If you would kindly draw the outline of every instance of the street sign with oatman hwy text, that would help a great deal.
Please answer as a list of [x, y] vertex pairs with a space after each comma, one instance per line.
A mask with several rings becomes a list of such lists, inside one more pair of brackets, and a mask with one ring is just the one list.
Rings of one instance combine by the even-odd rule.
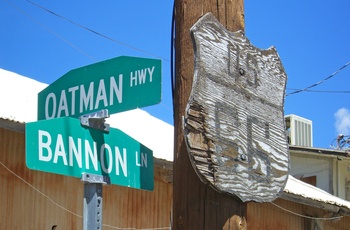
[[109, 114], [115, 113], [152, 105], [159, 103], [161, 99], [161, 61], [156, 59], [151, 59], [122, 56], [72, 70], [67, 73], [39, 93], [38, 98], [38, 120], [49, 119], [68, 116], [71, 117], [76, 117], [104, 109], [108, 109]]

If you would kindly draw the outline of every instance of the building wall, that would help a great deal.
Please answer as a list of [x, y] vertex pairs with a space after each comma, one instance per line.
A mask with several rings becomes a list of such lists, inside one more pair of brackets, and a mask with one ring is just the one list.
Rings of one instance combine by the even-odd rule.
[[[6, 229], [52, 229], [53, 226], [57, 225], [57, 230], [62, 229], [82, 229], [83, 201], [83, 183], [77, 178], [70, 177], [30, 170], [25, 166], [25, 142], [24, 133], [0, 128], [0, 194], [3, 203], [0, 207], [0, 218], [1, 228], [6, 226]], [[103, 186], [103, 219], [104, 229], [114, 229], [107, 226], [122, 228], [156, 228], [170, 227], [170, 217], [172, 205], [172, 185], [167, 179], [167, 170], [160, 166], [155, 168], [155, 186], [154, 191], [144, 191], [113, 185]]]
[[[331, 155], [320, 155], [304, 153], [298, 153], [291, 151], [290, 158], [290, 169], [289, 174], [297, 178], [302, 180], [316, 175], [316, 187], [320, 188], [325, 191], [346, 200], [350, 200], [350, 173], [349, 169], [350, 165], [350, 159], [344, 156], [339, 157]], [[307, 182], [306, 180], [303, 181]]]
[[[284, 212], [280, 209], [270, 203], [265, 203], [259, 204], [261, 203], [249, 202], [247, 208], [247, 217], [248, 229], [258, 229], [262, 230], [266, 229], [275, 229], [286, 230], [303, 229], [303, 219], [296, 216], [290, 215], [290, 213]], [[277, 200], [276, 203], [277, 204], [284, 207], [288, 207], [288, 209], [297, 213], [301, 213], [302, 205], [295, 203], [290, 203], [283, 200]]]
[[332, 213], [320, 209], [289, 201], [281, 199], [277, 199], [271, 203], [261, 203], [249, 202], [247, 205], [247, 225], [249, 230], [321, 230], [348, 230], [350, 225], [350, 217], [343, 217], [335, 220], [319, 219], [317, 218], [333, 218]]
[[343, 160], [334, 159], [333, 164], [334, 173], [333, 176], [333, 185], [334, 195], [346, 200], [350, 200], [350, 170], [349, 172], [350, 161], [343, 158], [338, 158]]
[[332, 168], [332, 159], [320, 157], [312, 157], [305, 155], [307, 154], [301, 155], [291, 153], [290, 160], [290, 169], [289, 174], [299, 179], [310, 177], [312, 176], [316, 176], [316, 187], [320, 188], [325, 191], [330, 193], [334, 192], [331, 190], [333, 189], [331, 185], [333, 180], [331, 166]]

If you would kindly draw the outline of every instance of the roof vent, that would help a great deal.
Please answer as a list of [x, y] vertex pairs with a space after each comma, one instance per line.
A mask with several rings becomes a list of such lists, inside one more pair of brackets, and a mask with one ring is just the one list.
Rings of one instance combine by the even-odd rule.
[[285, 118], [288, 141], [288, 143], [291, 145], [309, 147], [313, 147], [312, 128], [312, 121], [295, 115], [286, 115]]

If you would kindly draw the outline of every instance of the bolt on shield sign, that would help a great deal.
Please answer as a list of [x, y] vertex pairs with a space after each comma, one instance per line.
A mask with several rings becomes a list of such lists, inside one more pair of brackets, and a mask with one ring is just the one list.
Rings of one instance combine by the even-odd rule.
[[192, 165], [203, 182], [208, 183], [218, 191], [231, 194], [238, 197], [243, 201], [269, 202], [275, 200], [282, 193], [288, 178], [289, 156], [284, 121], [284, 98], [286, 81], [287, 77], [279, 57], [274, 47], [265, 50], [261, 50], [253, 46], [242, 32], [229, 32], [218, 22], [212, 14], [208, 13], [199, 20], [191, 29], [195, 52], [195, 71], [193, 85], [185, 116], [184, 128], [185, 138]]

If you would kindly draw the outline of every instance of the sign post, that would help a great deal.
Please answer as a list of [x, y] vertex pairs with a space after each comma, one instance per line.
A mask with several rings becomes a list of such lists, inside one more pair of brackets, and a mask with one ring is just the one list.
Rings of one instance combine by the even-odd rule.
[[[200, 2], [196, 1], [175, 0], [175, 22], [176, 26], [175, 30], [176, 66], [174, 98], [174, 127], [175, 131], [174, 158], [174, 175], [173, 184], [174, 188], [173, 197], [173, 230], [186, 229], [198, 230], [209, 229], [244, 229], [246, 210], [246, 204], [242, 202], [238, 199], [225, 193], [220, 193], [212, 188], [208, 183], [204, 183], [200, 180], [193, 167], [189, 159], [184, 136], [183, 123], [188, 100], [192, 86], [194, 69], [194, 51], [191, 40], [190, 29], [197, 20], [207, 12], [212, 12], [225, 26], [230, 31], [244, 30], [244, 0], [227, 1], [224, 2], [204, 0]], [[209, 67], [214, 67], [215, 64], [209, 64]], [[209, 51], [214, 55], [215, 51]], [[216, 93], [211, 96], [215, 97]], [[221, 60], [217, 57], [217, 61]]]
[[154, 186], [153, 157], [153, 151], [117, 129], [111, 128], [105, 123], [105, 119], [111, 114], [156, 104], [161, 101], [161, 60], [122, 56], [69, 71], [38, 94], [38, 122], [26, 123], [26, 164], [30, 169], [76, 177], [80, 177], [84, 184], [84, 201], [83, 230], [102, 229], [102, 186], [108, 184], [115, 184], [140, 189], [153, 190]]
[[83, 230], [102, 229], [102, 207], [103, 201], [102, 197], [103, 197], [102, 193], [103, 185], [106, 183], [100, 175], [96, 175], [83, 173], [82, 177], [82, 181], [84, 181], [84, 193], [83, 216]]

